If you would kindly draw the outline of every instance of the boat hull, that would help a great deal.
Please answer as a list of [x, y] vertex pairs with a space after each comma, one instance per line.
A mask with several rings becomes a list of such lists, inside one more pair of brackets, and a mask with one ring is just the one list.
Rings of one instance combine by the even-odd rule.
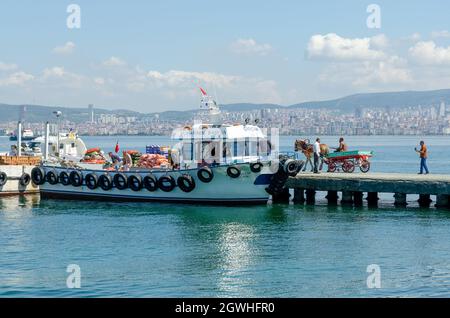
[[[121, 190], [114, 186], [111, 190], [104, 190], [99, 187], [93, 190], [88, 188], [84, 183], [78, 187], [71, 185], [66, 186], [60, 183], [52, 185], [47, 182], [40, 186], [42, 199], [58, 199], [112, 201], [141, 202], [166, 202], [200, 204], [238, 205], [261, 204], [266, 204], [270, 196], [265, 190], [272, 175], [269, 168], [265, 167], [259, 172], [252, 172], [248, 164], [235, 165], [240, 169], [241, 173], [239, 177], [233, 178], [227, 175], [227, 166], [216, 167], [212, 168], [214, 177], [208, 184], [198, 179], [196, 169], [163, 172], [146, 170], [123, 172], [127, 177], [131, 175], [140, 175], [142, 179], [151, 172], [157, 178], [169, 175], [176, 179], [184, 174], [189, 174], [195, 180], [195, 188], [190, 192], [184, 192], [177, 185], [172, 191], [166, 192], [159, 189], [152, 192], [144, 188], [138, 191], [128, 188]], [[99, 176], [106, 171], [85, 169], [87, 170], [79, 170], [84, 176], [90, 172]], [[45, 171], [54, 170], [58, 174], [64, 170], [68, 172], [74, 170], [54, 167], [43, 167]], [[118, 172], [107, 172], [112, 177]]]

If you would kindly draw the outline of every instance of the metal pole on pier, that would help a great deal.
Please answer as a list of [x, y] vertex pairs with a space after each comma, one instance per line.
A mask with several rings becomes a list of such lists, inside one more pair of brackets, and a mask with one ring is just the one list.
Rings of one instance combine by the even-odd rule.
[[18, 122], [17, 135], [17, 155], [20, 156], [21, 156], [22, 152], [21, 150], [22, 136], [22, 122], [20, 121]]
[[47, 160], [48, 160], [49, 146], [49, 122], [46, 122], [45, 129], [45, 142], [44, 155], [44, 159]]

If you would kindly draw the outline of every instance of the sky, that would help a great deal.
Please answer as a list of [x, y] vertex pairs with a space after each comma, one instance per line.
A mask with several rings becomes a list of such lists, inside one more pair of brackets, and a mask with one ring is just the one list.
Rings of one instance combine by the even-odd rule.
[[17, 0], [1, 0], [0, 8], [0, 103], [82, 107], [93, 104], [97, 107], [112, 109], [124, 108], [144, 112], [193, 109], [199, 105], [200, 93], [198, 87], [203, 87], [222, 104], [246, 102], [288, 105], [306, 101], [331, 99], [357, 93], [408, 90], [424, 90], [450, 88], [450, 24], [448, 18], [450, 2], [437, 0], [419, 1], [351, 1], [229, 0], [225, 1], [177, 0], [152, 1], [48, 0], [33, 1]]

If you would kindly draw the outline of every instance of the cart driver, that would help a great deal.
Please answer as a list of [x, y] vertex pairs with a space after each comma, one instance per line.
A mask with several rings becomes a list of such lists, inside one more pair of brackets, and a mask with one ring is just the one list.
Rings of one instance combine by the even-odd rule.
[[339, 145], [337, 149], [336, 148], [336, 152], [343, 152], [347, 151], [347, 146], [345, 142], [343, 137], [340, 137], [339, 141]]

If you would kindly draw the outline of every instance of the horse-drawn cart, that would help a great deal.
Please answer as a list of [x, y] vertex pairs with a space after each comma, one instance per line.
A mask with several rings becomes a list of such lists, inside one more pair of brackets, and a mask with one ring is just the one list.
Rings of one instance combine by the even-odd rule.
[[328, 166], [328, 172], [334, 172], [337, 170], [341, 170], [344, 172], [351, 173], [355, 171], [355, 167], [359, 167], [361, 172], [366, 173], [370, 170], [370, 163], [369, 159], [372, 157], [373, 153], [372, 151], [347, 151], [345, 152], [336, 152], [330, 153], [324, 156], [324, 161]]

